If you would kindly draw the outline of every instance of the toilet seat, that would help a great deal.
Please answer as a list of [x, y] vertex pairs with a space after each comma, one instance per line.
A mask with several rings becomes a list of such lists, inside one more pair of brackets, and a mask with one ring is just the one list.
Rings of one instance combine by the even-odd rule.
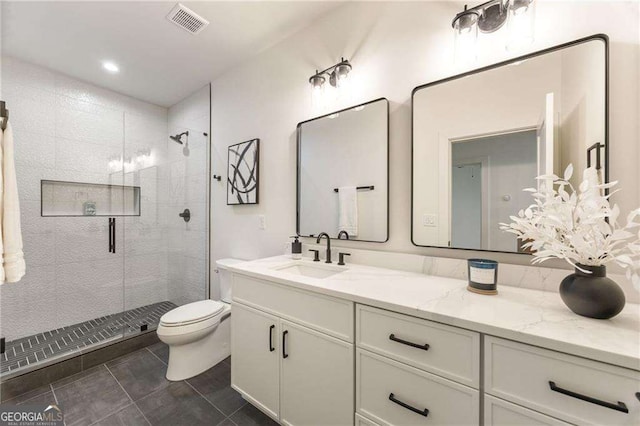
[[220, 314], [225, 309], [225, 305], [221, 302], [212, 300], [203, 300], [184, 305], [174, 309], [164, 314], [160, 319], [160, 325], [167, 327], [180, 327], [204, 322], [213, 318]]

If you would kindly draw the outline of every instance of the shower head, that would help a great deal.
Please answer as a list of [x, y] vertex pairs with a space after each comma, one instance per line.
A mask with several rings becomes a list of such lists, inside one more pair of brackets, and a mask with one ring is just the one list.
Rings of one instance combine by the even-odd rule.
[[172, 140], [180, 144], [183, 144], [182, 140], [181, 142], [181, 137], [184, 135], [189, 136], [189, 133], [190, 132], [186, 131], [178, 134], [174, 136], [169, 136]]

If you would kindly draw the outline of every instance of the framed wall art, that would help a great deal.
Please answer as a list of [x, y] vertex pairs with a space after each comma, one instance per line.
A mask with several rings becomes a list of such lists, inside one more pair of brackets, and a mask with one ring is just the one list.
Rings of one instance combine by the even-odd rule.
[[252, 139], [228, 147], [228, 164], [227, 187], [227, 205], [259, 204], [259, 139]]

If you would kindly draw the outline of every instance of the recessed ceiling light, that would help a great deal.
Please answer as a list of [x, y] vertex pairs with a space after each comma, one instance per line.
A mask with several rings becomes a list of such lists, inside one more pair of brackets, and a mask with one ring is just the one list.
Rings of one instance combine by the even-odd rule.
[[114, 62], [108, 61], [103, 61], [102, 64], [103, 68], [107, 71], [111, 73], [117, 73], [119, 72], [119, 68]]

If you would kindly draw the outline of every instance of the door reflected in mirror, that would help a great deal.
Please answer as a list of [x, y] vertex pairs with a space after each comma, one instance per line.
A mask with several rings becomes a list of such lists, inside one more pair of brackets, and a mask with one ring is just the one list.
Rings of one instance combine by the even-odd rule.
[[[551, 174], [561, 175], [569, 163], [577, 170], [584, 170], [589, 163], [599, 168], [601, 180], [606, 181], [608, 176], [607, 105], [607, 45], [605, 36], [594, 36], [504, 63], [416, 88], [413, 97], [413, 178], [412, 241], [417, 245], [508, 252], [522, 252], [521, 244], [514, 235], [502, 232], [498, 225], [533, 203], [531, 195], [522, 189], [538, 186], [536, 176]], [[581, 173], [575, 173], [571, 183], [577, 184], [581, 179]]]

